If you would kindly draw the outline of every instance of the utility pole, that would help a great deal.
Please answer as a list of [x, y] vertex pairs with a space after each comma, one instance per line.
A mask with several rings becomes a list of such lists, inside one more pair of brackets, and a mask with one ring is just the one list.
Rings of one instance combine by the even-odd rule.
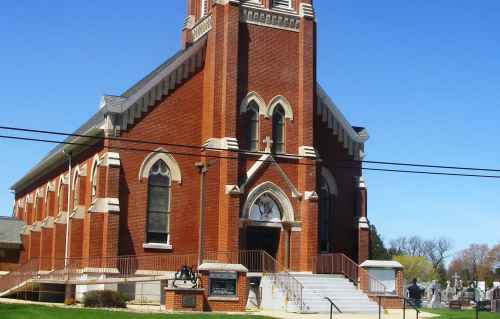
[[198, 268], [203, 263], [204, 237], [204, 221], [205, 199], [205, 178], [209, 168], [210, 164], [205, 162], [198, 162], [194, 164], [198, 169], [200, 176], [200, 188], [199, 201], [200, 199], [199, 208], [199, 228], [198, 249]]
[[[70, 227], [70, 208], [71, 188], [71, 184], [72, 180], [71, 176], [72, 172], [72, 153], [67, 151], [63, 150], [64, 154], [68, 159], [69, 168], [68, 175], [68, 188], [67, 201], [66, 224], [66, 228], [65, 251], [65, 261], [64, 265], [65, 273], [67, 277], [66, 279], [69, 280], [69, 274], [68, 270], [69, 262], [69, 251], [70, 245], [69, 247]], [[72, 302], [73, 297], [72, 290], [72, 286], [67, 284], [65, 286], [65, 302]]]

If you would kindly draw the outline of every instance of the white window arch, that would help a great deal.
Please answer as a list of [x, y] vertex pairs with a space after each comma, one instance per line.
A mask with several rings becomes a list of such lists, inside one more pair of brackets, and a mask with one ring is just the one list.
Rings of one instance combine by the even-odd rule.
[[175, 159], [168, 151], [163, 148], [159, 148], [146, 156], [146, 157], [141, 165], [139, 172], [139, 180], [141, 181], [148, 178], [151, 170], [154, 164], [159, 160], [163, 160], [166, 164], [170, 172], [171, 180], [174, 182], [181, 183], [182, 179], [180, 167]]
[[293, 207], [288, 197], [284, 191], [272, 182], [264, 182], [256, 187], [249, 193], [242, 212], [242, 219], [252, 220], [258, 222], [268, 222], [272, 223], [283, 222], [295, 222]]
[[146, 234], [146, 242], [156, 244], [169, 244], [170, 224], [171, 190], [171, 173], [165, 161], [159, 158], [152, 166], [149, 171], [148, 182], [148, 198], [147, 211]]
[[273, 115], [276, 107], [280, 106], [284, 109], [285, 118], [293, 121], [294, 117], [293, 110], [290, 103], [284, 96], [280, 95], [278, 95], [273, 98], [269, 104], [266, 111], [266, 117], [270, 119]]
[[93, 160], [92, 167], [90, 173], [90, 180], [91, 190], [90, 188], [91, 203], [94, 203], [97, 198], [98, 192], [98, 187], [99, 175], [98, 173], [100, 161], [98, 155], [96, 155]]

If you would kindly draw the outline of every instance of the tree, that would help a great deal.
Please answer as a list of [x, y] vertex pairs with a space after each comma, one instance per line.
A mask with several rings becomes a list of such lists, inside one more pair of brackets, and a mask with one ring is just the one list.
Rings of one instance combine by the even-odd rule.
[[491, 283], [495, 280], [496, 274], [496, 266], [499, 249], [497, 244], [493, 249], [489, 249], [488, 245], [482, 244], [471, 244], [469, 247], [456, 254], [449, 267], [449, 274], [452, 275], [458, 273], [467, 284], [477, 280], [486, 282], [487, 286], [491, 286]]
[[374, 225], [370, 225], [371, 247], [370, 246], [371, 253], [371, 257], [369, 258], [376, 260], [391, 260], [391, 256], [388, 252], [381, 237], [376, 228]]
[[425, 257], [421, 256], [411, 256], [402, 255], [392, 258], [402, 264], [404, 268], [404, 273], [403, 271], [405, 281], [408, 283], [415, 279], [419, 281], [428, 282], [434, 280], [438, 278], [437, 274], [433, 267], [432, 263]]
[[445, 238], [431, 239], [425, 240], [417, 236], [413, 236], [409, 237], [400, 237], [391, 241], [390, 245], [389, 254], [402, 255], [414, 257], [425, 257], [432, 265], [434, 271], [438, 276], [440, 283], [444, 285], [447, 279], [445, 265], [445, 261], [452, 247], [451, 241]]

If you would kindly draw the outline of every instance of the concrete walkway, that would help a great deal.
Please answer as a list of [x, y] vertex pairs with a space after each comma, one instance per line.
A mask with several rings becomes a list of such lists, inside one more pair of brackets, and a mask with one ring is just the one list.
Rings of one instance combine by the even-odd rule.
[[[242, 314], [263, 316], [276, 318], [291, 319], [328, 319], [330, 318], [329, 314], [306, 314], [266, 311], [251, 311], [253, 312], [239, 313], [224, 313], [227, 314]], [[120, 311], [135, 313], [148, 314], [161, 313], [165, 314], [167, 313], [162, 306], [156, 305], [128, 305], [126, 309], [103, 309], [101, 310]], [[25, 304], [38, 305], [70, 309], [76, 309], [84, 307], [80, 304], [73, 306], [69, 306], [59, 303], [36, 302], [23, 300], [0, 298], [0, 304]], [[336, 319], [379, 319], [378, 313], [374, 314], [370, 313], [366, 314], [340, 314], [334, 313], [333, 318]], [[382, 319], [403, 319], [403, 310], [389, 310], [382, 313]], [[413, 310], [406, 310], [406, 319], [416, 319], [416, 312]], [[418, 318], [429, 318], [436, 317], [436, 315], [429, 313], [421, 312]]]
[[[328, 319], [330, 318], [329, 314], [309, 314], [287, 313], [279, 312], [262, 311], [258, 312], [253, 312], [252, 314], [272, 317], [276, 318], [297, 319]], [[348, 314], [340, 314], [334, 313], [333, 316], [334, 319], [379, 319], [378, 313], [374, 314], [370, 313], [362, 314], [364, 313]], [[381, 318], [384, 319], [403, 319], [403, 310], [389, 310], [382, 313]], [[416, 319], [416, 311], [406, 309], [406, 319]], [[422, 312], [419, 314], [419, 318], [428, 318], [437, 317], [437, 315], [429, 313]]]

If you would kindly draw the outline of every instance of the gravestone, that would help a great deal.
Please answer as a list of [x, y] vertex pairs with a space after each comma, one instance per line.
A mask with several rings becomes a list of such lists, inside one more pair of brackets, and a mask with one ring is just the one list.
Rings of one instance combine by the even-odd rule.
[[492, 294], [491, 307], [492, 312], [495, 312], [500, 313], [500, 287], [499, 287], [495, 289]]

